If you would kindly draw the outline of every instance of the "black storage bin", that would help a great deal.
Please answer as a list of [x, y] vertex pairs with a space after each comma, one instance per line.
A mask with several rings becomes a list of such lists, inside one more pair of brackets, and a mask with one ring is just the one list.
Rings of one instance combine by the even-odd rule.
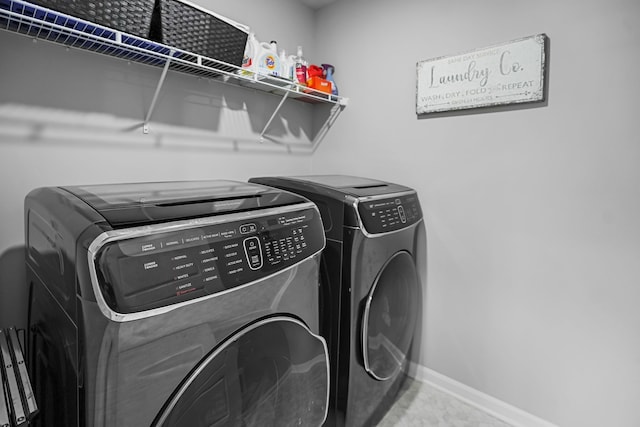
[[155, 0], [28, 0], [32, 3], [72, 16], [133, 35], [144, 38], [149, 38], [151, 26], [151, 21], [154, 9]]
[[203, 65], [233, 73], [234, 69], [206, 59], [210, 58], [240, 67], [242, 62], [248, 36], [248, 32], [238, 24], [190, 3], [179, 0], [160, 0], [161, 10], [161, 27], [162, 43], [183, 50], [204, 56]]

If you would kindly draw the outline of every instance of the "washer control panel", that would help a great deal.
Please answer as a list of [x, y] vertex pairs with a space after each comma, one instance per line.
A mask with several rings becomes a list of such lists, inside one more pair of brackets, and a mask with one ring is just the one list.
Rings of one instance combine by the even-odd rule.
[[360, 201], [358, 204], [358, 211], [364, 227], [367, 232], [371, 234], [376, 234], [399, 230], [418, 222], [422, 217], [422, 213], [417, 194], [413, 193], [408, 195], [401, 196]]
[[104, 245], [97, 254], [95, 262], [99, 285], [107, 303], [113, 310], [122, 313], [130, 313], [159, 307], [228, 290], [257, 280], [293, 265], [320, 251], [324, 246], [325, 239], [322, 224], [316, 210], [312, 208], [274, 215], [210, 225], [197, 226], [176, 231], [161, 231], [170, 228], [162, 225], [158, 226], [158, 231], [145, 236], [113, 241]]

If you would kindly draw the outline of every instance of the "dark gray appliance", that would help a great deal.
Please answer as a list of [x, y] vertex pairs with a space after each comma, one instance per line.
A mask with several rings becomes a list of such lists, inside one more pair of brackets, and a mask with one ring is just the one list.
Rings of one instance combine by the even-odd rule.
[[420, 348], [423, 289], [426, 277], [426, 232], [419, 200], [415, 190], [405, 186], [366, 178], [338, 175], [252, 178], [250, 182], [260, 183], [300, 194], [316, 203], [322, 216], [327, 242], [322, 261], [321, 314], [322, 318], [321, 333], [328, 341], [331, 363], [331, 385], [329, 414], [326, 425], [351, 426], [376, 425], [396, 399], [398, 391], [406, 378], [411, 361], [417, 362], [416, 358]]
[[227, 181], [199, 181], [40, 188], [31, 192], [25, 201], [28, 282], [30, 286], [29, 333], [29, 367], [40, 409], [38, 426], [159, 427], [322, 425], [327, 413], [329, 362], [325, 340], [319, 336], [318, 303], [320, 254], [325, 244], [320, 216], [314, 204], [297, 195], [257, 185]]

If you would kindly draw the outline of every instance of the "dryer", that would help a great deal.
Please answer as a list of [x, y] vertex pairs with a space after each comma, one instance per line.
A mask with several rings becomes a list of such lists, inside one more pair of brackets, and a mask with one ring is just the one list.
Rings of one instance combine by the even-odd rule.
[[25, 198], [26, 262], [30, 291], [28, 360], [40, 413], [39, 426], [157, 427], [322, 425], [327, 415], [329, 378], [328, 351], [325, 340], [319, 336], [318, 302], [320, 253], [326, 244], [317, 207], [299, 195], [258, 185], [226, 181], [196, 181], [39, 188]]
[[366, 178], [338, 175], [252, 178], [250, 182], [260, 183], [300, 194], [317, 204], [322, 215], [327, 242], [322, 258], [321, 315], [321, 334], [328, 340], [331, 363], [331, 385], [329, 414], [326, 426], [354, 426], [376, 425], [396, 399], [398, 391], [407, 377], [411, 361], [417, 362], [421, 337], [423, 285], [426, 277], [426, 233], [420, 204], [415, 190], [405, 186]]

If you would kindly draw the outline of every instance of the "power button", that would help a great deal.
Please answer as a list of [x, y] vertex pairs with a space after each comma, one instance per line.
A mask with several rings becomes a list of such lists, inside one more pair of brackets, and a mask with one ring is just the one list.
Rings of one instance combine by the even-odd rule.
[[253, 270], [257, 270], [262, 268], [263, 264], [262, 253], [261, 253], [259, 237], [253, 236], [252, 237], [246, 238], [243, 242], [245, 253], [249, 266]]
[[403, 224], [407, 221], [404, 209], [402, 205], [399, 205], [397, 208], [400, 218], [400, 219]]

